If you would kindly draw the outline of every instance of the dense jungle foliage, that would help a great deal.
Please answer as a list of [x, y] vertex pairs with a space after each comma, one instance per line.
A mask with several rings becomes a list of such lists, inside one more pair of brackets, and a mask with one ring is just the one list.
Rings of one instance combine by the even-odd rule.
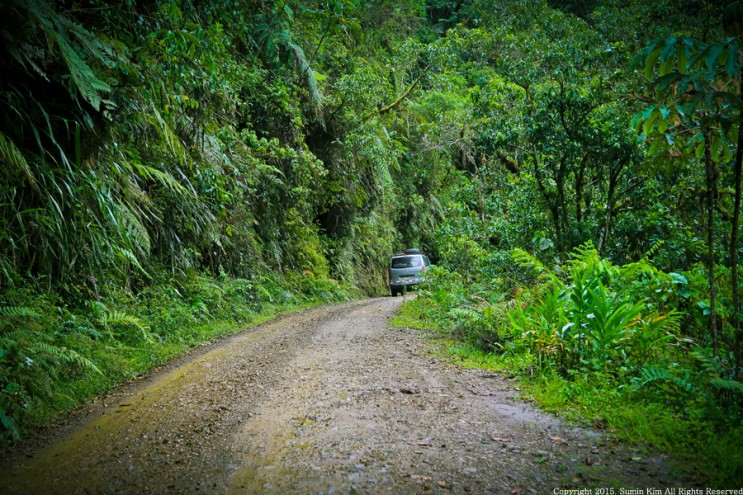
[[404, 308], [404, 320], [443, 331], [459, 358], [524, 376], [530, 394], [546, 407], [611, 430], [639, 444], [688, 453], [703, 481], [734, 485], [743, 478], [743, 351], [738, 270], [743, 131], [741, 107], [743, 4], [705, 0], [249, 0], [117, 0], [9, 0], [4, 4], [0, 112], [0, 428], [4, 443], [15, 441], [66, 408], [159, 364], [205, 340], [229, 333], [287, 308], [384, 293], [388, 255], [404, 247], [422, 247], [437, 265], [418, 299]]

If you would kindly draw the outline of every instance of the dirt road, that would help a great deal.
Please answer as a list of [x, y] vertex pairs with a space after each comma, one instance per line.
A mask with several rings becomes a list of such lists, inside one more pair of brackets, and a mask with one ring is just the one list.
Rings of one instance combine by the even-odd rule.
[[54, 439], [43, 446], [26, 445], [0, 459], [0, 493], [115, 494], [252, 493], [502, 493], [506, 494], [557, 493], [566, 488], [638, 488], [680, 486], [669, 474], [668, 461], [617, 447], [595, 432], [572, 428], [514, 399], [513, 382], [488, 372], [461, 369], [432, 358], [426, 343], [415, 331], [390, 328], [388, 324], [403, 298], [381, 298], [321, 307], [282, 318], [214, 345], [89, 407], [80, 419], [49, 434]]

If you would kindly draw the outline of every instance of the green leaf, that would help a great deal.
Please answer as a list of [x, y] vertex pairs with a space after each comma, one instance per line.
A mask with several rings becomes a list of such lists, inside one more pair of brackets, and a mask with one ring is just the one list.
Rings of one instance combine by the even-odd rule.
[[695, 155], [697, 159], [701, 159], [704, 155], [704, 143], [700, 142], [697, 146], [695, 150]]
[[660, 117], [658, 120], [657, 129], [659, 133], [665, 133], [669, 126], [669, 123], [667, 119]]
[[543, 251], [551, 248], [555, 245], [554, 244], [552, 240], [547, 238], [541, 238], [539, 241], [539, 249]]
[[685, 68], [688, 72], [699, 63], [703, 59], [708, 55], [710, 48], [709, 44], [694, 54], [693, 55], [688, 62]]
[[658, 79], [655, 83], [656, 88], [661, 91], [665, 92], [673, 85], [677, 83], [677, 82], [684, 77], [679, 73], [675, 71], [664, 75]]
[[643, 61], [647, 59], [648, 55], [655, 49], [656, 45], [655, 43], [651, 43], [643, 48], [635, 57], [630, 65], [633, 69], [640, 65]]
[[13, 141], [0, 132], [0, 162], [4, 164], [6, 168], [11, 168], [21, 172], [26, 176], [30, 183], [36, 185], [36, 179], [32, 170], [22, 152]]
[[715, 136], [711, 141], [710, 146], [710, 150], [712, 157], [715, 162], [719, 161], [719, 159], [723, 145], [723, 143], [719, 136]]
[[9, 432], [14, 439], [20, 439], [20, 433], [14, 421], [10, 417], [5, 414], [5, 412], [0, 410], [0, 422], [5, 430]]
[[722, 52], [723, 52], [724, 46], [720, 44], [715, 44], [709, 49], [709, 53], [706, 59], [705, 63], [707, 67], [710, 71], [716, 70], [717, 66], [718, 60]]
[[651, 80], [653, 79], [653, 72], [654, 66], [661, 54], [662, 50], [659, 46], [651, 52], [647, 58], [645, 63], [644, 72], [646, 79]]
[[659, 57], [661, 62], [666, 62], [676, 50], [677, 39], [674, 37], [669, 37], [666, 41], [665, 45]]
[[[650, 117], [646, 119], [643, 125], [643, 132], [646, 134], [650, 134], [653, 128], [654, 123], [660, 117], [660, 112], [656, 111], [653, 111]], [[653, 109], [657, 111], [657, 106]]]
[[694, 41], [690, 38], [686, 37], [682, 39], [681, 49], [678, 53], [678, 67], [679, 71], [685, 71], [692, 56], [692, 49], [694, 45]]
[[727, 61], [726, 68], [726, 73], [730, 78], [734, 78], [738, 76], [740, 71], [740, 66], [738, 52], [739, 54], [739, 48], [737, 44], [731, 43], [728, 47]]
[[669, 73], [674, 67], [674, 59], [672, 56], [676, 50], [677, 38], [671, 37], [666, 40], [666, 44], [661, 53], [660, 54], [659, 59], [661, 63], [660, 70], [659, 69], [660, 75], [665, 75]]
[[642, 114], [638, 113], [633, 118], [631, 122], [631, 126], [637, 134], [638, 133], [639, 133], [643, 119]]
[[649, 119], [657, 107], [654, 105], [645, 109], [643, 112], [636, 114], [632, 121], [632, 125], [636, 132], [640, 132], [642, 124]]

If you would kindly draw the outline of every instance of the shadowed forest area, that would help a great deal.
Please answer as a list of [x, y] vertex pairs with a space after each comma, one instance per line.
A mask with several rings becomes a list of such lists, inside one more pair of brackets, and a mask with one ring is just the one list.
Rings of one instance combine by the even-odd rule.
[[688, 459], [688, 474], [704, 484], [738, 489], [743, 476], [743, 346], [739, 244], [743, 150], [742, 73], [743, 2], [703, 0], [315, 0], [118, 0], [7, 0], [3, 8], [0, 87], [0, 435], [5, 446], [19, 441], [67, 410], [196, 346], [294, 308], [387, 293], [388, 256], [406, 247], [420, 247], [435, 264], [417, 299], [404, 305], [398, 322], [432, 329], [457, 362], [507, 372], [523, 379], [523, 396], [562, 416], [612, 433], [637, 448], [676, 452]]

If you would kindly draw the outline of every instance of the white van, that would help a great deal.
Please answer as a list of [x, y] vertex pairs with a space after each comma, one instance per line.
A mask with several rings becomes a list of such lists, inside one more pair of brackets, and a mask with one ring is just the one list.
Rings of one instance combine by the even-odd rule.
[[407, 249], [402, 253], [393, 255], [390, 260], [389, 269], [389, 285], [391, 294], [393, 297], [407, 289], [411, 288], [425, 280], [425, 274], [431, 265], [429, 258], [421, 253], [420, 249]]

